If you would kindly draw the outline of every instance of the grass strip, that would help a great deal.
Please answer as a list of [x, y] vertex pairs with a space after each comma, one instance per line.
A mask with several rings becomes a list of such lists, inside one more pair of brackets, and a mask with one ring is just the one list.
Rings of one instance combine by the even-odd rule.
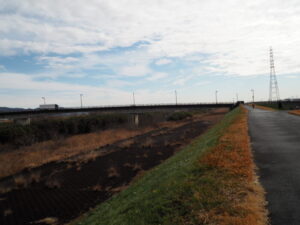
[[[210, 163], [210, 159], [211, 155], [220, 154], [214, 149], [218, 149], [221, 142], [223, 152], [232, 151], [232, 143], [223, 138], [225, 133], [230, 129], [232, 123], [243, 116], [245, 117], [245, 113], [241, 108], [237, 108], [226, 115], [220, 123], [203, 135], [198, 138], [191, 144], [163, 163], [145, 174], [142, 178], [133, 183], [129, 188], [100, 205], [76, 221], [71, 224], [80, 225], [141, 225], [160, 224], [167, 225], [182, 224], [186, 225], [199, 224], [264, 224], [262, 223], [227, 223], [229, 220], [234, 222], [233, 218], [247, 218], [254, 213], [257, 216], [251, 217], [260, 221], [264, 221], [265, 212], [262, 204], [258, 207], [259, 201], [252, 201], [252, 208], [246, 207], [242, 204], [236, 204], [236, 202], [248, 200], [248, 194], [249, 190], [257, 195], [258, 191], [252, 186], [243, 185], [246, 182], [252, 184], [254, 180], [252, 162], [249, 158], [244, 166], [251, 169], [245, 173], [235, 167], [237, 173], [231, 171], [231, 167], [224, 167]], [[217, 157], [212, 162], [222, 162]], [[234, 132], [239, 135], [239, 130]], [[252, 174], [249, 178], [248, 172]], [[256, 209], [251, 210], [255, 205]], [[220, 155], [221, 159], [225, 155]], [[256, 213], [259, 209], [260, 213]]]
[[[189, 207], [194, 211], [193, 216], [199, 219], [196, 221], [201, 224], [262, 225], [268, 224], [267, 212], [265, 206], [266, 204], [264, 196], [264, 191], [257, 181], [250, 143], [248, 133], [247, 110], [243, 108], [241, 113], [237, 117], [235, 121], [227, 128], [225, 133], [220, 138], [217, 145], [203, 156], [199, 159], [198, 171], [202, 171], [202, 175], [197, 174], [192, 186], [196, 188], [193, 195], [198, 197], [195, 204]], [[189, 222], [188, 217], [183, 224], [198, 224]]]

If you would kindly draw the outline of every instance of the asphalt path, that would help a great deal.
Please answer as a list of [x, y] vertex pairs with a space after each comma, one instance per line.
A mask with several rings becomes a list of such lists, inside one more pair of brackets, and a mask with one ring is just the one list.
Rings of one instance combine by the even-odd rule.
[[267, 111], [248, 107], [249, 111], [249, 131], [251, 139], [255, 162], [259, 169], [260, 181], [266, 191], [266, 198], [268, 202], [268, 208], [272, 225], [300, 225], [300, 116], [291, 115], [283, 111]]

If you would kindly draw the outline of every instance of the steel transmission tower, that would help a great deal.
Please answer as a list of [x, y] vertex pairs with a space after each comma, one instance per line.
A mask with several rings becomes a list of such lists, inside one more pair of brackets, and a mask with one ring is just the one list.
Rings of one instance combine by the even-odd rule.
[[274, 63], [273, 52], [272, 47], [270, 47], [270, 79], [269, 96], [269, 101], [278, 101], [280, 100], [278, 84], [277, 81], [276, 76]]

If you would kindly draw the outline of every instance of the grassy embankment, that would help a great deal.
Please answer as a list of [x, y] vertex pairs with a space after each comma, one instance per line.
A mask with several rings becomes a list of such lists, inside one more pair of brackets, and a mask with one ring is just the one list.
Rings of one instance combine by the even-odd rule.
[[72, 224], [81, 225], [93, 224], [114, 225], [139, 225], [160, 224], [169, 225], [180, 224], [184, 225], [201, 224], [213, 224], [220, 225], [224, 224], [241, 225], [267, 224], [263, 190], [256, 181], [251, 152], [249, 148], [249, 141], [247, 127], [247, 118], [245, 109], [238, 108], [226, 115], [222, 122], [197, 139], [191, 144], [162, 164], [147, 173], [124, 191], [94, 209]]

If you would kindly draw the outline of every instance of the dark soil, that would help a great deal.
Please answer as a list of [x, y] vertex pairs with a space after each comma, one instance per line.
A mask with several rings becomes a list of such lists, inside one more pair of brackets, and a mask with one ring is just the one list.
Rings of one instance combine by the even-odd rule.
[[[114, 194], [127, 187], [133, 179], [139, 174], [159, 164], [171, 156], [182, 147], [201, 134], [220, 119], [225, 113], [220, 113], [215, 120], [191, 122], [176, 128], [160, 129], [123, 141], [95, 150], [106, 152], [106, 154], [85, 162], [79, 160], [81, 156], [77, 156], [78, 160], [76, 162], [76, 157], [69, 161], [50, 163], [37, 168], [21, 172], [20, 174], [2, 179], [0, 182], [1, 187], [11, 188], [11, 191], [0, 195], [0, 224], [9, 225], [46, 224], [38, 221], [50, 217], [58, 219], [58, 224], [65, 223], [77, 217], [91, 208], [109, 198]], [[24, 181], [16, 181], [16, 177], [22, 177]], [[125, 141], [130, 144], [124, 145]]]

